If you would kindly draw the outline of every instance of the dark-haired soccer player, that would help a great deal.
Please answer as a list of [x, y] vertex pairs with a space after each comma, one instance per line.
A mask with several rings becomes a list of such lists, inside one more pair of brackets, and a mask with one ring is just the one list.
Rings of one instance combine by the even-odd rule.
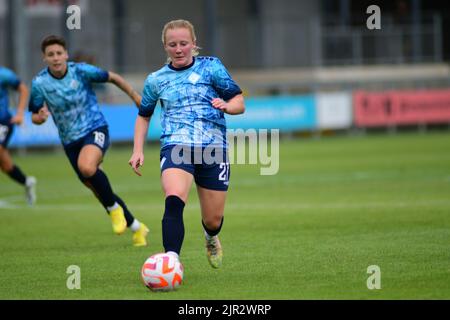
[[[35, 189], [36, 181], [35, 177], [25, 175], [17, 165], [15, 165], [7, 148], [14, 129], [14, 125], [19, 125], [23, 123], [24, 113], [29, 92], [27, 87], [17, 76], [12, 70], [0, 66], [0, 169], [12, 179], [25, 187], [26, 198], [29, 205], [33, 205], [36, 200], [36, 194]], [[19, 92], [19, 98], [16, 115], [14, 117], [9, 110], [9, 105], [8, 88], [11, 88]]]
[[79, 179], [89, 188], [90, 188], [109, 214], [112, 220], [113, 230], [116, 234], [122, 234], [128, 226], [133, 232], [133, 245], [138, 246], [143, 246], [147, 244], [146, 237], [149, 229], [141, 222], [134, 218], [123, 201], [114, 193], [107, 177], [100, 167], [102, 161], [110, 143], [107, 123], [99, 108], [96, 96], [92, 88], [92, 83], [99, 82], [111, 82], [127, 94], [138, 107], [140, 104], [141, 96], [119, 75], [88, 64], [68, 62], [68, 54], [64, 39], [57, 36], [48, 36], [43, 40], [41, 47], [43, 58], [48, 67], [40, 72], [33, 80], [29, 105], [29, 109], [32, 113], [32, 121], [36, 124], [43, 124], [50, 113], [56, 125], [66, 154]]

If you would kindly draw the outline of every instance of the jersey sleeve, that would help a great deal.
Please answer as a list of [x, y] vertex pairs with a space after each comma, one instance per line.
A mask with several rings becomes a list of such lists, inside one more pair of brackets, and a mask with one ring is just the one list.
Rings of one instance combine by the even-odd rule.
[[3, 80], [6, 85], [14, 89], [15, 90], [18, 88], [21, 82], [21, 81], [13, 71], [5, 68], [4, 71], [3, 76]]
[[232, 78], [220, 60], [217, 58], [213, 60], [214, 65], [213, 66], [212, 83], [214, 88], [218, 93], [221, 98], [226, 101], [230, 100], [235, 96], [242, 93], [242, 91], [240, 88]]
[[44, 97], [42, 93], [36, 80], [33, 80], [32, 83], [30, 96], [29, 101], [29, 106], [28, 108], [30, 112], [34, 113], [38, 113], [41, 108], [43, 107], [44, 101]]
[[152, 74], [147, 77], [144, 86], [141, 103], [139, 110], [139, 115], [143, 117], [150, 117], [153, 113], [157, 103], [159, 97], [158, 92], [157, 78]]
[[107, 82], [109, 78], [109, 72], [101, 68], [85, 63], [78, 63], [77, 66], [78, 69], [84, 76], [89, 82], [102, 83]]

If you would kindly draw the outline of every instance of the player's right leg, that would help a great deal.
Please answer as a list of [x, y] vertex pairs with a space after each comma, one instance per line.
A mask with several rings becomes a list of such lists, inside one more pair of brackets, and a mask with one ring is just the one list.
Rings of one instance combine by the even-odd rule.
[[172, 152], [172, 147], [161, 150], [160, 162], [161, 160], [161, 180], [163, 191], [165, 195], [165, 209], [162, 221], [162, 227], [163, 245], [166, 253], [173, 253], [179, 256], [181, 249], [184, 238], [184, 232], [183, 211], [188, 198], [190, 189], [193, 181], [193, 175], [192, 173], [194, 169], [193, 165], [184, 163], [178, 163], [173, 161]]
[[165, 209], [162, 222], [163, 244], [166, 252], [174, 252], [180, 254], [181, 249], [184, 238], [184, 231], [183, 212], [193, 180], [193, 176], [189, 173], [181, 169], [175, 168], [170, 168], [162, 171], [161, 180], [163, 189], [165, 196]]
[[0, 125], [0, 167], [1, 171], [8, 175], [11, 179], [15, 181], [21, 185], [25, 187], [25, 194], [27, 201], [29, 205], [33, 205], [36, 200], [36, 178], [31, 176], [27, 177], [18, 166], [15, 165], [7, 148], [10, 139], [13, 131], [13, 125]]

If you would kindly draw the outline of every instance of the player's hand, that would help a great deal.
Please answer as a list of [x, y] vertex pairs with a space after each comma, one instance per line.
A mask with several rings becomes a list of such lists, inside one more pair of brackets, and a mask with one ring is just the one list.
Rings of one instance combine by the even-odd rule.
[[47, 119], [50, 114], [50, 113], [45, 105], [37, 112], [39, 113], [33, 113], [32, 116], [32, 122], [37, 125], [40, 125], [44, 123]]
[[139, 176], [143, 176], [142, 175], [139, 168], [143, 166], [144, 162], [144, 157], [143, 153], [133, 153], [128, 163], [132, 168], [135, 173]]
[[38, 114], [38, 115], [40, 119], [41, 121], [42, 119], [42, 123], [45, 122], [50, 114], [49, 110], [48, 110], [47, 106], [42, 107], [39, 111]]
[[227, 102], [226, 102], [222, 99], [218, 98], [214, 98], [211, 102], [212, 106], [217, 109], [222, 110], [220, 111], [226, 112], [226, 110], [228, 106]]
[[24, 115], [22, 114], [17, 114], [10, 120], [11, 124], [15, 124], [20, 125], [22, 124], [24, 119]]

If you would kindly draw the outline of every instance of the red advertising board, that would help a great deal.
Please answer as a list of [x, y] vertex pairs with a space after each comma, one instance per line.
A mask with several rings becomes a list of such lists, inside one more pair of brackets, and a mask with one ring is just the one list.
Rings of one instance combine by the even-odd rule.
[[375, 92], [363, 91], [355, 91], [353, 95], [353, 101], [355, 125], [358, 127], [368, 127], [398, 125], [431, 124], [436, 123], [450, 123], [450, 89], [444, 89], [442, 90], [419, 90]]

